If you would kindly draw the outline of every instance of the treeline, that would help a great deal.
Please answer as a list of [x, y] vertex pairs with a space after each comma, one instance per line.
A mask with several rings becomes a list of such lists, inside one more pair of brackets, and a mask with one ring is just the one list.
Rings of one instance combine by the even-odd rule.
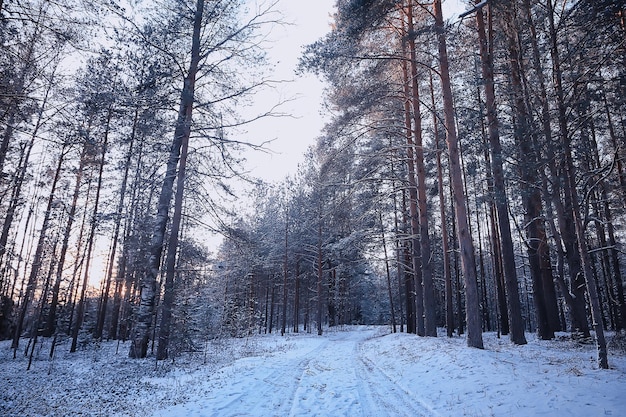
[[[223, 199], [232, 198], [229, 180], [242, 175], [240, 149], [257, 146], [235, 140], [238, 128], [252, 119], [272, 114], [268, 111], [243, 117], [239, 111], [254, 93], [270, 85], [265, 71], [263, 39], [278, 17], [271, 3], [255, 6], [243, 1], [192, 1], [100, 2], [27, 0], [0, 2], [0, 82], [0, 172], [0, 339], [11, 339], [15, 357], [20, 346], [32, 360], [38, 336], [53, 338], [51, 357], [56, 343], [66, 339], [72, 352], [91, 340], [112, 339], [131, 340], [130, 357], [146, 357], [149, 348], [156, 348], [160, 360], [177, 349], [191, 349], [194, 344], [192, 334], [206, 334], [210, 329], [191, 324], [169, 329], [194, 317], [207, 316], [213, 305], [197, 305], [209, 267], [209, 253], [197, 229], [205, 232], [212, 218], [226, 217]], [[29, 342], [19, 346], [25, 336]]]
[[626, 69], [625, 3], [620, 1], [490, 1], [467, 4], [468, 12], [456, 21], [444, 23], [440, 0], [426, 3], [409, 0], [339, 0], [331, 33], [306, 49], [300, 68], [323, 75], [329, 83], [327, 103], [332, 119], [310, 151], [298, 175], [270, 192], [263, 191], [251, 218], [235, 228], [239, 238], [225, 244], [220, 254], [231, 275], [249, 278], [229, 286], [232, 313], [245, 311], [259, 329], [272, 330], [272, 320], [284, 328], [327, 324], [384, 321], [418, 335], [435, 337], [438, 326], [445, 326], [448, 335], [467, 333], [468, 345], [482, 348], [482, 331], [496, 331], [509, 336], [514, 344], [526, 344], [525, 331], [536, 331], [541, 339], [552, 339], [558, 331], [570, 331], [575, 338], [596, 338], [599, 366], [608, 367], [604, 329], [623, 330], [626, 316], [622, 267], [622, 228], [626, 198], [624, 162]]

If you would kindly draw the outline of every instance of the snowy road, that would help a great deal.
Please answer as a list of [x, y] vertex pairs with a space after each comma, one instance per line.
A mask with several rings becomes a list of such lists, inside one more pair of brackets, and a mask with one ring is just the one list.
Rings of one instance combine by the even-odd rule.
[[364, 329], [357, 332], [338, 332], [305, 344], [296, 347], [270, 356], [241, 359], [212, 376], [206, 381], [197, 381], [206, 385], [209, 395], [169, 408], [156, 411], [155, 416], [296, 416], [410, 416], [414, 417], [434, 415], [433, 411], [428, 409], [401, 386], [397, 376], [390, 375], [376, 365], [374, 360], [364, 355], [361, 350], [362, 343], [376, 336], [377, 330]]
[[348, 326], [327, 332], [321, 337], [314, 334], [258, 335], [248, 338], [218, 338], [207, 341], [203, 350], [179, 355], [175, 361], [136, 360], [127, 358], [128, 346], [115, 341], [90, 344], [75, 353], [69, 353], [70, 339], [62, 341], [53, 360], [49, 358], [50, 341], [43, 337], [29, 372], [25, 371], [29, 358], [23, 355], [13, 358], [10, 341], [0, 341], [0, 417], [62, 417], [79, 415], [89, 417], [127, 417], [248, 416], [252, 417], [321, 416], [384, 416], [507, 417], [566, 416], [570, 417], [625, 416], [626, 406], [626, 335], [609, 334], [610, 370], [597, 369], [595, 346], [581, 343], [562, 332], [554, 341], [538, 340], [535, 334], [527, 334], [528, 344], [520, 347], [493, 333], [484, 333], [485, 350], [468, 348], [463, 337], [424, 338], [404, 333], [391, 334], [388, 327]]

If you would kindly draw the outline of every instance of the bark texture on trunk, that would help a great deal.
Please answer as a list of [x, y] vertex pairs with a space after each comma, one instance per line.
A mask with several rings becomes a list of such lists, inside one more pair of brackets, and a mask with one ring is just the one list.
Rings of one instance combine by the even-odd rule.
[[[436, 312], [435, 293], [433, 279], [432, 259], [428, 219], [426, 172], [422, 132], [422, 118], [421, 114], [418, 76], [416, 47], [413, 35], [414, 31], [413, 16], [413, 2], [409, 0], [409, 15], [408, 22], [410, 61], [412, 95], [413, 125], [413, 133], [415, 148], [415, 165], [417, 177], [417, 198], [419, 222], [419, 232], [421, 277], [422, 285], [421, 291], [422, 299], [417, 301], [423, 306], [423, 325], [418, 316], [418, 324], [422, 325], [423, 329], [419, 328], [418, 334], [422, 331], [425, 336], [437, 336], [436, 324]], [[421, 285], [417, 281], [415, 285]]]
[[508, 212], [508, 206], [504, 178], [502, 150], [499, 133], [499, 122], [497, 116], [492, 57], [489, 52], [482, 9], [476, 13], [480, 50], [482, 73], [485, 90], [487, 127], [489, 143], [491, 150], [495, 206], [497, 211], [502, 253], [502, 257], [507, 294], [508, 313], [510, 326], [510, 340], [516, 344], [526, 344], [518, 287], [518, 282], [514, 257], [514, 251]]
[[159, 274], [171, 199], [173, 194], [174, 183], [177, 173], [177, 167], [184, 141], [188, 141], [190, 136], [196, 79], [200, 58], [200, 47], [202, 22], [204, 9], [204, 0], [197, 0], [192, 37], [191, 62], [187, 75], [184, 80], [181, 94], [179, 111], [172, 144], [167, 164], [166, 172], [159, 197], [156, 217], [150, 247], [148, 264], [141, 282], [141, 297], [135, 325], [132, 335], [129, 357], [134, 358], [142, 358], [146, 356], [149, 342], [155, 306], [156, 288], [157, 278]]
[[441, 0], [434, 0], [433, 5], [439, 52], [438, 56], [442, 86], [444, 109], [444, 121], [446, 129], [446, 139], [448, 150], [456, 220], [462, 271], [465, 285], [466, 299], [467, 339], [468, 346], [483, 349], [483, 344], [479, 296], [475, 265], [475, 258], [474, 245], [469, 230], [469, 221], [467, 215], [466, 199], [464, 193], [457, 133], [456, 129], [453, 98], [449, 72], [446, 39], [441, 6]]

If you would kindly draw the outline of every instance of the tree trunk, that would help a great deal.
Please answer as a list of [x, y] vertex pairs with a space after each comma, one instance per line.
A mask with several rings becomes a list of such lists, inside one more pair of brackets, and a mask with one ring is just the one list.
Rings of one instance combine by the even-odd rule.
[[562, 82], [562, 73], [560, 67], [560, 58], [558, 50], [556, 29], [554, 19], [553, 0], [548, 0], [548, 14], [553, 75], [558, 111], [558, 118], [559, 134], [561, 142], [562, 159], [559, 164], [563, 178], [563, 192], [564, 196], [563, 207], [557, 208], [562, 236], [570, 269], [570, 285], [574, 303], [574, 328], [580, 331], [585, 336], [589, 336], [589, 328], [586, 316], [584, 286], [585, 288], [583, 254], [580, 250], [579, 236], [577, 230], [576, 218], [581, 213], [574, 213], [574, 207], [578, 205], [577, 192], [575, 186], [574, 169], [571, 152], [570, 136], [568, 131], [566, 110]]
[[626, 206], [626, 171], [623, 166], [623, 156], [624, 150], [620, 148], [614, 126], [608, 102], [606, 97], [606, 93], [602, 92], [604, 108], [607, 119], [607, 123], [608, 131], [612, 146], [615, 153], [618, 178], [622, 193], [623, 202], [622, 204]]
[[[436, 308], [432, 267], [432, 259], [428, 219], [427, 189], [426, 180], [426, 170], [424, 160], [424, 151], [422, 133], [422, 119], [421, 115], [416, 50], [413, 19], [413, 1], [409, 0], [408, 32], [409, 36], [410, 66], [412, 85], [413, 131], [415, 146], [415, 160], [417, 179], [417, 198], [419, 221], [421, 284], [416, 281], [416, 286], [422, 285], [421, 291], [418, 291], [418, 325], [422, 325], [419, 315], [419, 307], [421, 304], [423, 311], [423, 334], [432, 337], [437, 336], [436, 321]], [[419, 296], [420, 292], [422, 296], [420, 300]]]
[[184, 80], [180, 101], [178, 116], [164, 180], [162, 185], [158, 203], [157, 213], [150, 245], [148, 265], [141, 286], [142, 287], [140, 304], [135, 327], [133, 332], [129, 354], [130, 358], [143, 358], [147, 355], [148, 343], [150, 335], [152, 319], [154, 312], [156, 292], [156, 281], [159, 273], [170, 204], [172, 197], [177, 165], [183, 142], [188, 141], [190, 136], [196, 78], [200, 59], [200, 47], [204, 0], [197, 0], [193, 24], [191, 59], [189, 70]]
[[450, 168], [450, 173], [454, 195], [455, 215], [458, 230], [457, 235], [461, 257], [461, 265], [465, 282], [466, 300], [467, 342], [468, 346], [482, 349], [483, 345], [478, 288], [475, 267], [475, 253], [472, 238], [469, 232], [469, 228], [460, 162], [457, 133], [455, 122], [453, 99], [448, 64], [446, 39], [440, 0], [434, 0], [433, 5], [439, 52], [438, 56], [442, 86], [444, 109], [444, 121], [446, 128], [446, 140], [448, 148]]
[[14, 351], [14, 358], [19, 344], [19, 339], [21, 335], [24, 321], [27, 313], [31, 298], [33, 297], [37, 284], [38, 275], [42, 265], [47, 231], [49, 227], [54, 203], [56, 196], [56, 190], [61, 174], [63, 161], [66, 155], [66, 145], [64, 144], [60, 153], [54, 177], [51, 186], [51, 190], [48, 198], [47, 205], [34, 256], [29, 276], [24, 293], [23, 292], [21, 303], [11, 347]]
[[60, 287], [62, 281], [66, 255], [69, 247], [69, 240], [71, 236], [72, 228], [76, 215], [78, 199], [84, 171], [86, 154], [88, 145], [85, 143], [82, 148], [79, 165], [76, 174], [75, 184], [70, 208], [62, 242], [56, 274], [55, 281], [52, 292], [52, 299], [48, 314], [46, 330], [46, 336], [50, 337], [55, 333], [58, 302]]
[[[80, 287], [77, 282], [81, 274], [83, 265], [85, 260], [86, 253], [83, 249], [84, 234], [88, 216], [88, 210], [84, 209], [81, 220], [81, 224], [76, 246], [76, 257], [69, 287], [69, 291], [70, 297], [66, 304], [71, 306], [70, 311], [67, 330], [66, 332], [68, 336], [71, 335], [76, 306], [76, 300], [78, 296], [78, 291]], [[92, 178], [89, 177], [84, 205], [87, 208], [90, 202], [92, 187]]]
[[268, 333], [269, 315], [269, 303], [270, 297], [269, 299], [270, 289], [270, 283], [269, 276], [266, 283], [265, 293], [265, 297], [264, 316], [263, 325], [262, 325], [264, 333], [266, 334]]
[[318, 234], [317, 257], [317, 283], [316, 287], [317, 291], [317, 331], [319, 337], [323, 334], [322, 321], [322, 291], [323, 287], [322, 283], [323, 281], [322, 238], [322, 203], [321, 198], [318, 205], [319, 214], [318, 212]]
[[97, 184], [93, 210], [88, 238], [88, 242], [86, 256], [86, 263], [83, 271], [84, 275], [82, 284], [81, 293], [72, 334], [72, 343], [70, 349], [71, 354], [76, 351], [79, 332], [82, 324], [85, 311], [86, 297], [86, 291], [89, 278], [91, 258], [94, 242], [96, 239], [96, 229], [98, 222], [98, 217], [99, 203], [102, 187], [104, 166], [105, 164], [105, 157], [108, 145], [110, 124], [112, 118], [113, 110], [109, 107], [107, 115], [104, 137], [101, 153], [102, 154], [99, 168]]
[[276, 303], [275, 298], [276, 286], [275, 277], [272, 273], [269, 283], [270, 299], [269, 305], [270, 309], [269, 316], [268, 332], [271, 334], [273, 330], [274, 320], [274, 316]]
[[38, 337], [41, 330], [40, 325], [43, 319], [44, 311], [44, 307], [49, 294], [50, 284], [56, 263], [56, 259], [55, 256], [58, 243], [58, 235], [55, 239], [52, 250], [51, 249], [52, 258], [48, 267], [48, 271], [42, 293], [39, 301], [38, 312], [36, 312], [36, 319], [33, 325], [32, 332], [32, 341], [31, 345], [32, 347], [29, 355], [29, 359], [26, 371], [30, 370]]
[[510, 324], [510, 339], [514, 344], [527, 344], [524, 332], [524, 324], [521, 313], [521, 307], [519, 299], [518, 286], [513, 244], [508, 213], [508, 206], [504, 178], [502, 150], [499, 133], [499, 122], [497, 116], [493, 71], [492, 54], [488, 44], [482, 10], [478, 10], [476, 16], [483, 81], [485, 88], [487, 128], [491, 154], [495, 206], [497, 211], [502, 253], [503, 267], [507, 293], [508, 309]]
[[134, 148], [134, 142], [137, 126], [139, 111], [137, 107], [134, 114], [133, 124], [130, 141], [125, 160], [124, 167], [124, 172], [119, 193], [119, 200], [116, 212], [115, 219], [114, 230], [108, 262], [107, 274], [105, 280], [105, 288], [102, 294], [102, 298], [101, 307], [99, 312], [95, 331], [94, 338], [98, 339], [102, 338], [110, 288], [112, 279], [121, 225], [130, 166]]
[[[607, 349], [601, 319], [601, 313], [599, 299], [597, 291], [597, 285], [592, 274], [589, 255], [586, 244], [584, 224], [582, 219], [576, 186], [570, 139], [567, 126], [567, 120], [562, 83], [562, 75], [560, 67], [560, 57], [558, 52], [552, 0], [548, 0], [548, 16], [550, 25], [551, 53], [553, 64], [553, 77], [555, 81], [555, 88], [557, 97], [559, 128], [563, 148], [565, 175], [566, 182], [565, 187], [565, 194], [571, 197], [571, 211], [573, 215], [575, 233], [578, 245], [582, 270], [591, 306], [592, 325], [596, 333], [595, 337], [598, 356], [598, 363], [601, 368], [608, 369]], [[582, 289], [578, 290], [577, 295], [584, 300]], [[572, 282], [576, 281], [573, 277]]]
[[7, 254], [9, 235], [12, 228], [15, 215], [20, 203], [20, 198], [22, 190], [22, 186], [27, 173], [28, 163], [33, 146], [35, 136], [33, 135], [27, 145], [21, 149], [20, 159], [18, 165], [18, 171], [11, 189], [11, 194], [3, 223], [2, 230], [0, 233], [0, 294], [4, 295], [5, 282], [5, 278], [10, 267], [11, 258], [4, 259], [4, 255]]
[[[602, 280], [604, 284], [602, 288], [606, 293], [606, 305], [612, 329], [621, 328], [621, 315], [619, 311], [618, 303], [614, 288], [614, 278], [621, 276], [618, 264], [616, 270], [611, 270], [615, 266], [611, 261], [609, 244], [607, 240], [607, 229], [611, 221], [604, 217], [606, 214], [610, 220], [611, 215], [605, 178], [601, 178], [596, 182], [596, 186], [590, 190], [594, 195], [592, 204], [595, 229], [598, 248], [599, 252], [598, 255], [602, 273]], [[600, 151], [597, 140], [596, 126], [588, 104], [591, 100], [589, 89], [587, 85], [584, 86], [586, 100], [583, 101], [581, 116], [585, 119], [584, 125], [587, 125], [589, 132], [586, 136], [589, 145], [587, 145], [591, 152], [587, 161], [587, 170], [591, 172], [602, 168], [602, 163], [600, 157]], [[605, 203], [604, 207], [601, 202]]]
[[[529, 256], [536, 256], [541, 272], [544, 301], [548, 322], [552, 331], [562, 330], [558, 317], [558, 310], [550, 259], [549, 248], [547, 241], [544, 222], [540, 220], [539, 215], [542, 211], [541, 192], [537, 191], [540, 195], [529, 197], [534, 203], [531, 210], [528, 214], [528, 219], [534, 219], [529, 226]], [[531, 12], [530, 0], [523, 0], [520, 5], [524, 20], [530, 31], [530, 40], [532, 51], [532, 62], [539, 85], [538, 91], [541, 108], [541, 121], [543, 133], [549, 156], [551, 152], [552, 143], [551, 117], [547, 95], [546, 85], [537, 38], [536, 27]], [[542, 189], [545, 180], [543, 170], [539, 170], [542, 176]], [[558, 180], [553, 183], [557, 190], [561, 188]], [[540, 149], [539, 144], [535, 141], [535, 149]], [[534, 175], [537, 171], [532, 168], [530, 173]], [[546, 199], [546, 203], [549, 207], [551, 199]], [[549, 166], [553, 167], [554, 163], [549, 162]], [[531, 263], [531, 274], [533, 266]]]
[[580, 209], [578, 206], [578, 200], [576, 195], [573, 195], [575, 205], [573, 209], [579, 249], [581, 256], [582, 266], [587, 290], [591, 307], [592, 325], [595, 331], [595, 339], [596, 343], [598, 364], [600, 368], [605, 369], [609, 368], [606, 342], [601, 317], [602, 317], [601, 310], [600, 301], [597, 288], [597, 284], [591, 270], [590, 259], [585, 240], [583, 221], [580, 215]]
[[[400, 333], [404, 332], [404, 327], [405, 319], [403, 305], [405, 301], [402, 296], [403, 294], [403, 284], [406, 278], [405, 264], [402, 260], [403, 252], [403, 245], [400, 238], [400, 222], [398, 212], [397, 192], [393, 192], [394, 223], [396, 268], [398, 281], [399, 317], [400, 325]], [[392, 157], [391, 165], [392, 173], [392, 177], [396, 179]], [[395, 179], [392, 184], [392, 189], [396, 190]], [[404, 191], [402, 191], [402, 192], [404, 196]]]
[[[414, 148], [410, 107], [411, 93], [409, 70], [406, 60], [402, 60], [402, 64], [404, 91], [404, 111], [405, 133], [407, 143], [406, 148], [407, 178], [409, 197], [409, 205], [411, 257], [409, 264], [412, 265], [412, 274], [407, 274], [405, 282], [407, 299], [407, 333], [415, 333], [423, 335], [423, 299], [421, 291], [422, 287], [421, 280], [418, 279], [418, 275], [421, 268], [420, 261], [419, 242], [418, 237], [420, 232], [417, 202], [417, 186], [415, 177], [414, 154]], [[403, 48], [406, 54], [407, 45], [403, 42]]]
[[[480, 275], [478, 278], [480, 294], [481, 294], [481, 300], [483, 324], [483, 328], [487, 331], [491, 331], [491, 325], [489, 316], [490, 314], [487, 293], [487, 281], [485, 269], [485, 265], [483, 253], [483, 239], [481, 225], [480, 207], [478, 199], [479, 189], [476, 179], [477, 175], [473, 175], [473, 186], [475, 191], [474, 196], [475, 215], [477, 228], [478, 254], [479, 257], [478, 264], [480, 271]], [[483, 190], [481, 188], [481, 196]]]
[[391, 275], [388, 257], [387, 244], [386, 245], [385, 231], [383, 221], [382, 212], [379, 212], [379, 221], [381, 229], [381, 235], [383, 250], [387, 283], [387, 290], [389, 299], [390, 307], [391, 321], [393, 333], [396, 333], [396, 321], [392, 290], [391, 281]]
[[284, 247], [283, 272], [283, 293], [282, 302], [283, 306], [282, 311], [281, 332], [281, 336], [284, 336], [286, 331], [287, 317], [287, 312], [288, 290], [287, 284], [288, 266], [288, 236], [289, 214], [288, 208], [286, 208], [285, 217], [286, 217], [285, 222]]
[[293, 330], [295, 334], [299, 332], [300, 305], [300, 260], [298, 257], [296, 260], [295, 283], [294, 304], [293, 309], [294, 313], [293, 322]]
[[450, 259], [446, 210], [445, 206], [446, 204], [444, 192], [443, 177], [443, 171], [441, 157], [441, 150], [439, 144], [439, 121], [437, 116], [432, 73], [430, 71], [430, 81], [431, 103], [433, 114], [433, 123], [435, 142], [438, 190], [441, 227], [442, 242], [444, 277], [446, 313], [446, 329], [448, 337], [452, 337], [454, 333], [454, 315], [452, 281]]
[[[484, 211], [486, 224], [489, 226], [490, 219], [485, 206], [491, 207], [492, 200], [489, 204], [483, 199], [483, 203], [479, 205], [479, 195], [485, 195], [483, 186], [477, 184], [477, 179], [478, 175], [473, 175], [475, 213], [477, 228], [479, 263], [481, 273], [479, 281], [482, 299], [481, 301], [482, 305], [483, 329], [487, 331], [491, 331], [491, 312], [489, 308], [488, 284], [483, 246], [483, 236], [481, 232], [481, 218], [480, 213], [482, 205]], [[476, 89], [476, 100], [481, 115], [480, 119], [481, 135], [482, 136], [484, 157], [486, 165], [485, 177], [487, 184], [488, 195], [492, 195], [493, 185], [489, 152], [487, 144], [487, 136], [483, 114], [483, 105], [480, 92], [480, 86], [477, 82]], [[490, 242], [491, 235], [487, 232], [488, 241]], [[475, 73], [479, 71], [475, 63]]]
[[172, 218], [172, 223], [167, 246], [167, 250], [165, 264], [166, 272], [164, 288], [164, 293], [162, 305], [162, 312], [159, 330], [157, 353], [157, 360], [168, 359], [168, 349], [170, 336], [172, 315], [172, 310], [174, 306], [176, 266], [179, 239], [182, 216], [184, 196], [184, 189], [186, 174], [186, 169], [188, 150], [189, 135], [185, 135], [182, 143], [177, 177], [176, 190], [174, 201], [174, 212]]
[[[138, 146], [135, 167], [130, 195], [131, 199], [129, 208], [127, 211], [127, 219], [124, 226], [124, 235], [122, 247], [122, 253], [118, 268], [116, 279], [116, 289], [114, 297], [110, 331], [109, 330], [110, 338], [117, 339], [120, 337], [124, 340], [128, 337], [127, 326], [129, 312], [130, 300], [133, 290], [136, 286], [137, 288], [132, 260], [136, 251], [131, 242], [134, 232], [137, 227], [134, 222], [143, 215], [140, 213], [137, 195], [140, 184], [142, 161], [144, 150], [144, 141], [140, 139]], [[150, 192], [149, 197], [145, 203], [146, 207], [150, 207], [154, 193]]]
[[605, 219], [607, 224], [608, 242], [611, 257], [611, 261], [613, 268], [613, 278], [615, 282], [616, 298], [616, 303], [618, 311], [617, 316], [619, 317], [618, 324], [615, 330], [621, 330], [625, 328], [626, 324], [626, 301], [624, 295], [624, 288], [619, 259], [617, 245], [610, 207], [609, 206], [608, 198], [603, 195]]

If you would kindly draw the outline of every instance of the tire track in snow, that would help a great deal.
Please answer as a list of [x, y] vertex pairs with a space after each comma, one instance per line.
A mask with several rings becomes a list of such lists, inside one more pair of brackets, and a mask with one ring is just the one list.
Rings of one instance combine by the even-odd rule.
[[361, 348], [362, 344], [372, 339], [368, 339], [359, 343], [355, 348], [355, 353], [357, 372], [362, 382], [362, 394], [369, 405], [363, 417], [394, 416], [419, 417], [437, 417], [440, 415], [431, 408], [428, 404], [402, 385], [399, 377], [392, 376], [382, 368], [376, 365], [374, 361], [362, 354]]
[[360, 384], [354, 364], [354, 354], [355, 348], [360, 341], [372, 335], [371, 330], [355, 336], [355, 332], [345, 333], [340, 332], [328, 334], [329, 342], [325, 349], [318, 352], [316, 356], [311, 358], [306, 368], [299, 379], [299, 386], [295, 392], [289, 416], [307, 416], [316, 417], [328, 416], [339, 417], [343, 416], [350, 417], [363, 415], [363, 403], [359, 394]]
[[289, 402], [298, 386], [297, 381], [313, 355], [324, 349], [329, 342], [327, 339], [320, 339], [318, 344], [312, 349], [305, 349], [294, 356], [279, 354], [267, 357], [250, 357], [238, 360], [232, 364], [220, 370], [206, 381], [197, 381], [198, 384], [203, 384], [207, 395], [179, 405], [156, 411], [154, 416], [221, 417], [249, 416], [253, 415], [264, 416], [284, 416], [289, 412]]
[[398, 378], [391, 376], [363, 354], [361, 347], [366, 341], [375, 337], [377, 330], [365, 329], [360, 331], [330, 332], [320, 338], [313, 337], [298, 348], [269, 356], [250, 357], [238, 360], [213, 374], [206, 380], [197, 380], [193, 382], [201, 385], [203, 395], [196, 395], [195, 399], [166, 409], [155, 411], [155, 416], [215, 417], [258, 416], [356, 417], [407, 416], [437, 416], [433, 411], [402, 385]]
[[[248, 416], [252, 414], [265, 415], [284, 415], [287, 409], [286, 404], [288, 398], [293, 398], [298, 385], [299, 376], [308, 365], [312, 357], [327, 347], [330, 341], [324, 340], [317, 347], [305, 353], [296, 360], [283, 361], [279, 356], [270, 358], [272, 363], [267, 365], [271, 372], [261, 379], [257, 379], [255, 384], [249, 385], [242, 383], [242, 388], [239, 393], [234, 393], [230, 401], [217, 408], [213, 416], [217, 417], [234, 416]], [[242, 381], [250, 381], [247, 377], [258, 372], [262, 366], [257, 365], [250, 369], [250, 374], [243, 375], [247, 378], [241, 378]], [[242, 375], [233, 375], [234, 380]], [[263, 403], [254, 403], [255, 398]]]

